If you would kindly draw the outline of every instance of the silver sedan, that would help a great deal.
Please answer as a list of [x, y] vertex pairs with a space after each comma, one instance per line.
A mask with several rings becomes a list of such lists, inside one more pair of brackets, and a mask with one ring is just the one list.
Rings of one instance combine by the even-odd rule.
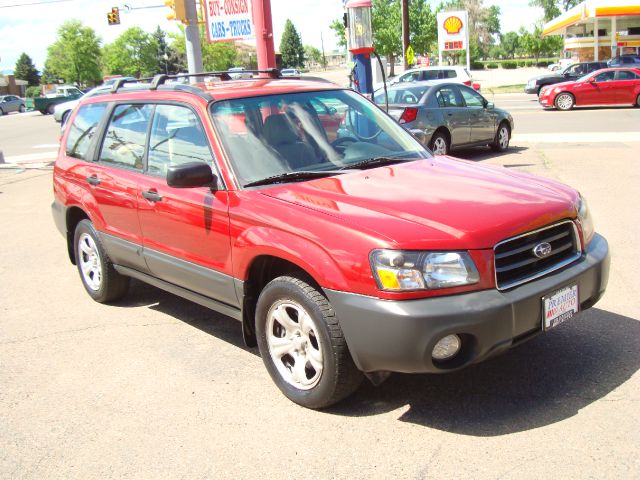
[[0, 97], [0, 116], [13, 112], [19, 112], [21, 113], [25, 111], [25, 101], [19, 97], [12, 95], [5, 95]]
[[[388, 113], [420, 139], [423, 144], [429, 148], [437, 155], [446, 155], [453, 148], [480, 146], [489, 146], [496, 151], [505, 151], [508, 147], [514, 125], [512, 116], [504, 110], [497, 108], [476, 91], [464, 85], [453, 83], [433, 83], [429, 81], [399, 84], [388, 88]], [[374, 93], [374, 102], [384, 108], [387, 103], [384, 90], [380, 89]]]

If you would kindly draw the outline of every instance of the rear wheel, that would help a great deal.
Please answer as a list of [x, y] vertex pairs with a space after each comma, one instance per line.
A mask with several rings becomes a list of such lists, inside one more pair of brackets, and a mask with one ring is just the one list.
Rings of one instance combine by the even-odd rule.
[[66, 111], [62, 116], [61, 121], [61, 125], [63, 126], [65, 125], [67, 120], [70, 113], [70, 111]]
[[124, 296], [127, 292], [129, 284], [129, 278], [118, 273], [114, 268], [108, 256], [92, 223], [88, 220], [81, 220], [76, 228], [74, 238], [76, 264], [84, 287], [88, 294], [96, 301], [102, 303], [116, 300]]
[[439, 131], [434, 134], [429, 144], [429, 147], [434, 154], [435, 155], [448, 155], [450, 148], [450, 144], [448, 136], [443, 132]]
[[564, 92], [559, 94], [555, 99], [555, 106], [560, 110], [566, 111], [571, 110], [574, 106], [575, 102], [575, 98], [569, 93]]
[[640, 94], [639, 94], [636, 99], [636, 104], [635, 106], [640, 108]]
[[494, 142], [490, 145], [493, 150], [497, 152], [502, 152], [507, 150], [509, 146], [510, 136], [510, 130], [506, 122], [502, 122], [499, 126], [495, 136]]
[[47, 114], [53, 114], [55, 109], [55, 106], [51, 104], [51, 105], [48, 106], [46, 110]]
[[1, 107], [0, 109], [0, 116], [3, 116], [4, 115], [4, 111]]
[[299, 278], [283, 276], [270, 281], [260, 294], [256, 309], [256, 329], [259, 349], [264, 363], [271, 377], [284, 395], [294, 402], [308, 408], [321, 408], [329, 406], [345, 398], [356, 390], [362, 381], [363, 375], [356, 367], [349, 353], [339, 322], [327, 298], [315, 288]]

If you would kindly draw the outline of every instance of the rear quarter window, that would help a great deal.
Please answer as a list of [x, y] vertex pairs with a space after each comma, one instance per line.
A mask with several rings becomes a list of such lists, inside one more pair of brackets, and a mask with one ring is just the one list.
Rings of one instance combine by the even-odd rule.
[[86, 160], [89, 148], [96, 129], [106, 109], [106, 104], [91, 104], [80, 107], [79, 111], [69, 129], [65, 151], [66, 155], [75, 158]]

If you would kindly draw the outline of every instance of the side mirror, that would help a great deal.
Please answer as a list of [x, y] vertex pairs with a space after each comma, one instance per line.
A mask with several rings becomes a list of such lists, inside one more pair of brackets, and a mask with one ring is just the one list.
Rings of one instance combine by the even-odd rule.
[[209, 165], [201, 162], [191, 162], [178, 165], [173, 165], [168, 168], [166, 179], [169, 186], [179, 188], [190, 188], [208, 186], [215, 187], [217, 178], [213, 174]]
[[495, 108], [495, 104], [492, 102], [486, 102], [485, 104], [485, 108], [488, 109], [493, 109]]

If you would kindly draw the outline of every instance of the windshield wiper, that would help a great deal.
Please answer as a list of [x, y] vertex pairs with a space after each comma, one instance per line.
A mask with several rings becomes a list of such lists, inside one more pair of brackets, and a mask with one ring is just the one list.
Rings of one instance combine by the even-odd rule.
[[346, 165], [341, 167], [340, 170], [357, 169], [362, 169], [368, 167], [374, 167], [417, 160], [417, 158], [410, 158], [388, 157], [376, 157], [364, 160], [352, 164]]
[[344, 173], [334, 170], [329, 171], [302, 171], [286, 172], [281, 174], [250, 182], [243, 186], [247, 187], [265, 185], [290, 182], [288, 181], [304, 180], [324, 177]]

